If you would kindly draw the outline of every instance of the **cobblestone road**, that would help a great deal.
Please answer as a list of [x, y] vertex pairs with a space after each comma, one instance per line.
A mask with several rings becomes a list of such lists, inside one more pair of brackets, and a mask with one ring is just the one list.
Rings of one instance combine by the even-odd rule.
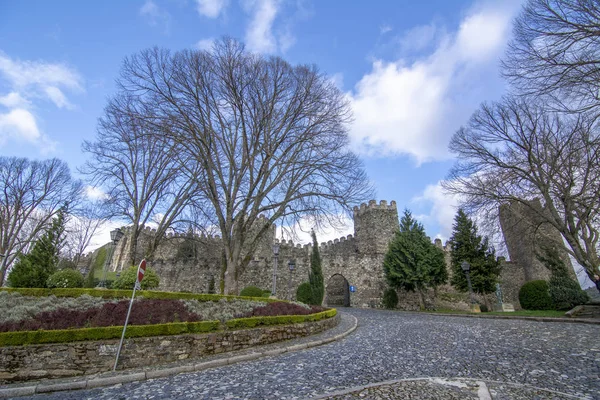
[[[373, 383], [413, 378], [434, 377], [457, 381], [463, 378], [487, 382], [493, 397], [498, 399], [521, 398], [575, 398], [600, 399], [600, 325], [549, 323], [518, 320], [466, 318], [372, 310], [348, 309], [343, 311], [358, 317], [359, 327], [355, 332], [341, 341], [315, 348], [199, 372], [99, 389], [34, 396], [35, 399], [228, 399], [241, 398], [264, 399], [291, 399], [315, 397]], [[389, 384], [348, 394], [336, 395], [332, 398], [449, 398], [448, 385], [436, 395], [424, 396], [426, 389], [439, 382], [426, 385], [421, 380], [404, 384]], [[474, 398], [483, 398], [475, 383], [461, 387], [471, 392]], [[550, 395], [537, 389], [553, 390], [555, 394]]]

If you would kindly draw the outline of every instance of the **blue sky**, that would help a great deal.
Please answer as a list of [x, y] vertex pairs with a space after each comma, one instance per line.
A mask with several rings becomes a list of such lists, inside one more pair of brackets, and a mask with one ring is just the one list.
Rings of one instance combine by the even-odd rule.
[[[114, 82], [125, 57], [148, 47], [158, 46], [176, 50], [187, 48], [209, 49], [211, 41], [224, 35], [242, 40], [251, 51], [281, 56], [292, 63], [315, 64], [332, 78], [348, 95], [354, 112], [354, 122], [349, 128], [353, 147], [361, 156], [377, 191], [377, 200], [396, 200], [400, 209], [407, 207], [423, 222], [430, 236], [448, 239], [457, 201], [444, 195], [438, 183], [446, 177], [453, 160], [446, 150], [450, 138], [482, 101], [498, 99], [505, 91], [505, 85], [499, 76], [499, 62], [510, 36], [512, 20], [520, 8], [520, 0], [475, 1], [469, 0], [388, 1], [244, 0], [145, 0], [91, 2], [85, 1], [0, 1], [0, 155], [36, 158], [58, 157], [68, 161], [74, 174], [86, 157], [81, 151], [81, 141], [94, 138], [97, 122], [107, 98], [115, 92]], [[349, 232], [336, 232], [334, 238]]]

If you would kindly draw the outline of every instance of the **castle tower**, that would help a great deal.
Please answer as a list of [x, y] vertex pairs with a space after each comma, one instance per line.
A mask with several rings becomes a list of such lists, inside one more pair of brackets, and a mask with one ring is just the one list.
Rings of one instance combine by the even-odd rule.
[[387, 252], [389, 243], [394, 236], [395, 232], [399, 230], [399, 222], [398, 213], [395, 200], [388, 205], [386, 200], [382, 200], [378, 206], [376, 200], [372, 200], [367, 204], [361, 204], [360, 207], [355, 206], [353, 214], [355, 237], [358, 254], [384, 254]]
[[551, 272], [536, 258], [536, 252], [542, 253], [544, 246], [556, 246], [559, 250], [571, 276], [576, 279], [570, 259], [564, 249], [563, 239], [559, 232], [540, 215], [546, 212], [538, 198], [530, 201], [528, 206], [519, 202], [515, 202], [501, 206], [499, 211], [500, 223], [511, 262], [516, 262], [523, 271], [524, 282], [541, 279], [548, 280]]

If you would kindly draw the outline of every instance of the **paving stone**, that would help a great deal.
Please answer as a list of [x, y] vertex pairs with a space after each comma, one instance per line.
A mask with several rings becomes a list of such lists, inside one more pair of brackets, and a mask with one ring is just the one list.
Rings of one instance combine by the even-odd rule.
[[[359, 325], [355, 332], [339, 341], [294, 352], [290, 352], [191, 373], [185, 373], [149, 381], [126, 383], [113, 387], [32, 396], [31, 399], [230, 399], [299, 399], [321, 396], [356, 387], [403, 379], [434, 377], [450, 380], [468, 379], [485, 382], [496, 399], [574, 398], [597, 399], [600, 392], [600, 347], [598, 341], [600, 325], [497, 319], [486, 319], [359, 309], [346, 309], [342, 311], [358, 317]], [[363, 395], [373, 398], [393, 398], [404, 391], [407, 398], [469, 398], [471, 389], [437, 384], [432, 381], [411, 381], [367, 390]], [[338, 327], [325, 334], [260, 349], [250, 349], [248, 353], [295, 345], [334, 336], [344, 331]]]

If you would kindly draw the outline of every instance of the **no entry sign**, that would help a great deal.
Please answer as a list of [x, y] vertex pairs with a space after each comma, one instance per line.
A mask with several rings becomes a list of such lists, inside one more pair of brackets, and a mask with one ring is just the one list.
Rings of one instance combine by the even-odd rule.
[[140, 263], [138, 268], [137, 281], [140, 284], [144, 276], [146, 268], [146, 261], [144, 258]]

